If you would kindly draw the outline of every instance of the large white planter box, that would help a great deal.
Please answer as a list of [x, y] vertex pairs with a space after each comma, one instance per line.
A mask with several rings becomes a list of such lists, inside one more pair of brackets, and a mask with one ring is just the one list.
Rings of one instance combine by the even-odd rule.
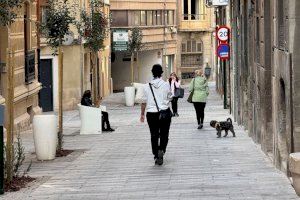
[[135, 87], [126, 87], [124, 88], [125, 98], [125, 105], [130, 107], [134, 106], [135, 100]]
[[57, 131], [57, 117], [54, 115], [35, 115], [33, 119], [33, 130], [34, 142], [36, 154], [38, 160], [52, 160], [55, 158], [58, 138], [57, 137], [58, 132]]
[[83, 106], [80, 104], [78, 104], [80, 114], [81, 124], [80, 133], [81, 135], [90, 134], [101, 134], [102, 132], [102, 110], [105, 111], [106, 111], [106, 107], [104, 106], [100, 106], [99, 108], [95, 107]]

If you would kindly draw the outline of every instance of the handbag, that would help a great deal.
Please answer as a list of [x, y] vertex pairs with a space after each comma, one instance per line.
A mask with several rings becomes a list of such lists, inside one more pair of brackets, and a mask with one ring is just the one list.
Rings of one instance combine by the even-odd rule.
[[178, 89], [175, 84], [174, 82], [174, 86], [175, 90], [174, 93], [174, 97], [179, 98], [183, 98], [184, 96], [184, 89], [179, 87]]
[[151, 83], [149, 83], [150, 88], [155, 102], [157, 109], [159, 113], [159, 120], [170, 120], [172, 118], [172, 114], [169, 108], [165, 110], [160, 110], [157, 103], [154, 93]]
[[187, 100], [189, 103], [193, 103], [192, 100], [194, 92], [195, 82], [195, 78], [193, 84], [193, 89], [190, 93]]

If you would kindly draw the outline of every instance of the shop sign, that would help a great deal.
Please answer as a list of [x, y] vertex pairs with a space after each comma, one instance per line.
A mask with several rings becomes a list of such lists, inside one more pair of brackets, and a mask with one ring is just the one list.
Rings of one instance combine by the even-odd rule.
[[113, 32], [113, 50], [116, 51], [127, 51], [128, 47], [128, 42], [129, 38], [128, 35], [128, 31], [126, 30], [116, 30], [114, 31]]

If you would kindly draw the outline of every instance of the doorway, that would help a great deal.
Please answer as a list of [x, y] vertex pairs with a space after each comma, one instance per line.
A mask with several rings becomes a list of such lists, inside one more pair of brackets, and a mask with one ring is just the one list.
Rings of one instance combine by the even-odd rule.
[[39, 93], [39, 106], [42, 108], [43, 112], [48, 112], [53, 111], [53, 76], [52, 72], [53, 64], [52, 59], [41, 59], [41, 63], [39, 67], [39, 81], [42, 85], [42, 88]]

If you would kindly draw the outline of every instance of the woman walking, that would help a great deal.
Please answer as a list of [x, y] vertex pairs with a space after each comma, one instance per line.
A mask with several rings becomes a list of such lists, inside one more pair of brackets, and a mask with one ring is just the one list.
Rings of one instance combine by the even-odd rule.
[[204, 110], [206, 105], [206, 101], [209, 94], [209, 90], [207, 81], [205, 77], [203, 75], [203, 71], [202, 69], [200, 70], [196, 70], [195, 73], [195, 78], [193, 79], [192, 80], [189, 86], [189, 91], [194, 93], [193, 94], [192, 99], [192, 104], [193, 102], [196, 113], [198, 125], [198, 129], [202, 129], [203, 128], [204, 116]]
[[179, 88], [180, 86], [180, 81], [176, 74], [177, 73], [171, 73], [170, 75], [169, 82], [171, 89], [173, 100], [172, 98], [171, 104], [172, 102], [172, 107], [173, 115], [174, 117], [178, 117], [179, 116], [178, 111], [178, 97], [175, 96], [175, 92], [176, 88]]
[[161, 65], [157, 64], [152, 67], [153, 80], [149, 84], [145, 85], [143, 101], [144, 103], [141, 104], [141, 112], [140, 121], [144, 123], [145, 117], [145, 112], [147, 113], [146, 116], [148, 124], [150, 129], [151, 137], [152, 152], [154, 156], [155, 164], [162, 165], [163, 163], [163, 157], [166, 151], [169, 136], [169, 132], [171, 121], [172, 114], [168, 105], [170, 101], [171, 95], [169, 84], [161, 78], [163, 71]]

